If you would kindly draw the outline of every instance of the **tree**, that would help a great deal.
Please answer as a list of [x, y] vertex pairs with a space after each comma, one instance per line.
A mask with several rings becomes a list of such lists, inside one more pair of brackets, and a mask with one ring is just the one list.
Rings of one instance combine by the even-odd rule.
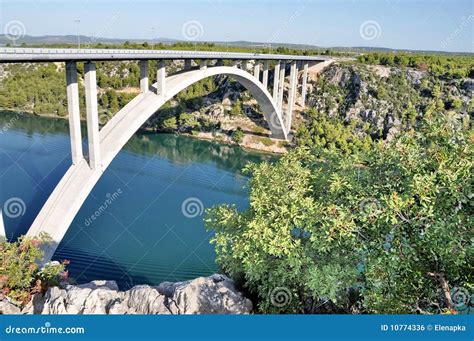
[[234, 104], [230, 112], [230, 115], [233, 116], [237, 116], [242, 115], [242, 107], [240, 99], [237, 99]]
[[178, 127], [176, 117], [172, 116], [165, 119], [162, 124], [162, 128], [166, 130], [176, 130]]
[[236, 143], [241, 143], [243, 139], [245, 134], [241, 128], [237, 128], [237, 129], [233, 131], [232, 136], [232, 140]]
[[199, 127], [199, 123], [195, 116], [193, 114], [187, 113], [181, 113], [179, 116], [179, 121], [178, 119], [180, 129], [188, 131], [192, 130], [194, 128]]
[[407, 131], [388, 144], [377, 144], [370, 150], [347, 156], [329, 151], [324, 152], [301, 148], [291, 152], [274, 165], [267, 163], [247, 166], [246, 171], [250, 173], [250, 208], [240, 213], [235, 206], [221, 205], [207, 211], [206, 226], [216, 232], [212, 242], [216, 245], [217, 260], [221, 267], [232, 276], [243, 278], [248, 289], [259, 297], [258, 307], [263, 312], [319, 312], [316, 308], [331, 302], [336, 311], [386, 313], [440, 312], [456, 307], [451, 294], [457, 287], [470, 292], [474, 285], [471, 266], [474, 260], [472, 233], [474, 207], [472, 201], [474, 148], [470, 142], [472, 131], [454, 115], [440, 114], [424, 122], [419, 131]]

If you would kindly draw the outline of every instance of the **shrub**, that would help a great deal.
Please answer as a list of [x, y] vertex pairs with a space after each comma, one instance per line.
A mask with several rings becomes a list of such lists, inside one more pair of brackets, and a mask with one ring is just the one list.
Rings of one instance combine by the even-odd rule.
[[472, 132], [456, 116], [434, 115], [435, 119], [424, 122], [419, 131], [406, 132], [388, 144], [378, 143], [370, 150], [344, 155], [334, 150], [326, 151], [299, 148], [291, 152], [274, 165], [267, 163], [247, 166], [245, 170], [251, 174], [250, 186], [250, 208], [240, 213], [235, 206], [221, 205], [207, 211], [206, 220], [207, 228], [216, 230], [212, 242], [216, 247], [218, 264], [233, 277], [244, 275], [247, 288], [259, 297], [258, 307], [263, 312], [319, 312], [330, 304], [337, 312], [402, 313], [433, 313], [464, 308], [454, 302], [451, 295], [459, 286], [471, 293], [474, 286], [472, 274], [473, 250], [472, 228], [473, 224], [473, 157]]
[[50, 237], [45, 234], [38, 237], [30, 237], [22, 236], [15, 242], [8, 242], [3, 237], [0, 241], [1, 260], [0, 275], [0, 296], [6, 296], [22, 305], [27, 303], [30, 299], [32, 294], [36, 292], [44, 291], [50, 286], [59, 284], [60, 281], [66, 279], [68, 274], [64, 266], [69, 263], [66, 260], [62, 263], [54, 262], [47, 263], [42, 269], [39, 269], [37, 263], [43, 258], [43, 252], [40, 247], [43, 244], [52, 242]]
[[231, 137], [234, 142], [237, 143], [241, 143], [244, 137], [244, 133], [241, 128], [236, 128], [238, 129], [234, 130]]

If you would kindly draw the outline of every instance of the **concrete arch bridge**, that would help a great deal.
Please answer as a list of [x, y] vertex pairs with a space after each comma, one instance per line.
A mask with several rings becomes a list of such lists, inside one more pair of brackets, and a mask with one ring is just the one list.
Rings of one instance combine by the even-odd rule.
[[[243, 85], [257, 101], [268, 124], [273, 137], [284, 140], [288, 139], [291, 126], [298, 82], [298, 70], [303, 70], [301, 89], [301, 104], [304, 108], [308, 73], [308, 68], [315, 65], [320, 69], [333, 61], [327, 57], [265, 54], [194, 51], [139, 50], [55, 49], [1, 48], [0, 52], [0, 63], [66, 62], [67, 95], [72, 163], [42, 208], [26, 235], [34, 236], [46, 231], [52, 238], [54, 243], [45, 248], [45, 262], [51, 258], [80, 208], [105, 170], [122, 148], [138, 129], [159, 109], [171, 98], [191, 85], [209, 76], [226, 75]], [[140, 93], [112, 117], [106, 125], [99, 129], [99, 125], [95, 61], [113, 61], [115, 60], [138, 60], [140, 64]], [[86, 104], [88, 157], [84, 155], [81, 136], [77, 68], [77, 62], [84, 62], [84, 81]], [[184, 70], [173, 75], [166, 75], [165, 63], [170, 60], [184, 60]], [[157, 60], [157, 78], [151, 85], [148, 77], [149, 60]], [[289, 70], [288, 102], [284, 111], [283, 102], [287, 69]], [[269, 86], [269, 69], [270, 61], [274, 61], [273, 80], [270, 93]], [[250, 59], [256, 61], [252, 73], [248, 72]], [[199, 66], [192, 68], [192, 60], [199, 60]], [[223, 60], [230, 60], [233, 66], [224, 66]]]

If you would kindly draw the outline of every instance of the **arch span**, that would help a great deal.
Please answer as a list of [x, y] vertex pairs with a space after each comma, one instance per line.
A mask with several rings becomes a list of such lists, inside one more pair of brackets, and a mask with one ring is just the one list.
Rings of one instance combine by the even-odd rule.
[[269, 92], [259, 80], [245, 71], [234, 67], [215, 66], [203, 69], [189, 71], [167, 77], [164, 95], [157, 95], [154, 91], [156, 87], [156, 83], [151, 86], [149, 91], [138, 95], [115, 115], [99, 132], [101, 162], [98, 168], [92, 169], [86, 159], [82, 158], [78, 163], [71, 165], [46, 202], [30, 228], [27, 235], [32, 236], [38, 235], [42, 232], [48, 233], [52, 238], [52, 244], [44, 247], [44, 262], [50, 260], [82, 205], [105, 170], [110, 164], [114, 158], [133, 135], [162, 105], [181, 91], [193, 84], [207, 77], [218, 75], [228, 75], [243, 85], [257, 100], [270, 127], [273, 136], [277, 138], [286, 139], [288, 134], [281, 113]]

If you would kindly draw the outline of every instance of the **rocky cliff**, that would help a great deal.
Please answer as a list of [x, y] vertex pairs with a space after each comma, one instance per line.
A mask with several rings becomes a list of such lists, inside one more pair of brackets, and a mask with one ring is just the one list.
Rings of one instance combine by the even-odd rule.
[[7, 300], [0, 301], [0, 314], [249, 314], [252, 310], [252, 302], [235, 288], [233, 281], [224, 275], [215, 274], [208, 277], [201, 277], [193, 280], [182, 282], [164, 282], [157, 286], [141, 285], [136, 286], [126, 291], [120, 291], [115, 281], [93, 281], [89, 283], [80, 285], [65, 285], [61, 287], [51, 287], [44, 293], [35, 294], [27, 305], [22, 309]]

